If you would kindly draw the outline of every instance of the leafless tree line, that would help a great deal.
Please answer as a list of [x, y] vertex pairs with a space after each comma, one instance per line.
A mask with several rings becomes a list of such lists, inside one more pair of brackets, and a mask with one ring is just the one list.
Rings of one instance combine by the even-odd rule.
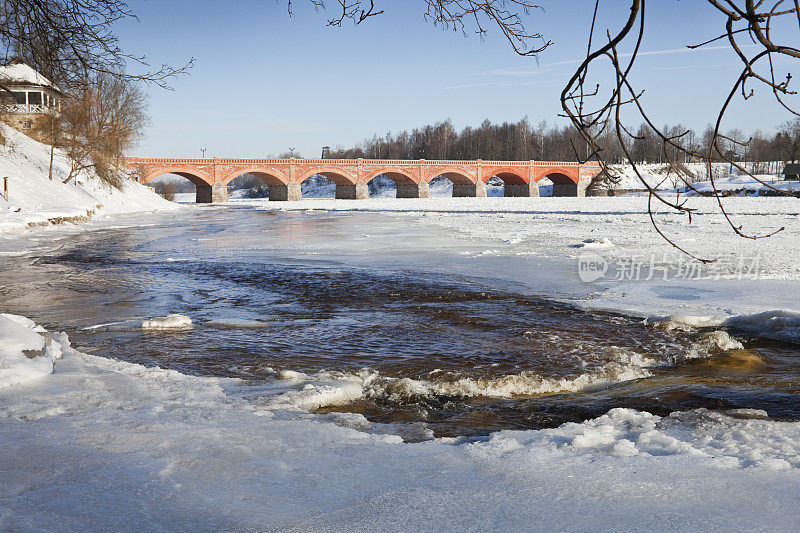
[[[590, 146], [572, 126], [550, 126], [545, 122], [532, 124], [525, 118], [515, 123], [494, 124], [486, 119], [478, 128], [468, 127], [458, 132], [450, 120], [394, 134], [388, 133], [382, 137], [374, 136], [351, 148], [338, 147], [329, 154], [334, 158], [413, 159], [551, 160], [574, 160], [576, 152], [586, 154]], [[665, 125], [661, 129], [671, 135], [682, 135], [692, 151], [681, 151], [671, 146], [664, 148], [662, 139], [652, 133], [647, 123], [641, 123], [634, 136], [620, 140], [609, 130], [598, 136], [604, 147], [604, 162], [620, 164], [628, 162], [628, 155], [636, 163], [704, 163], [706, 158], [694, 156], [691, 152], [706, 153], [714, 140], [714, 128], [710, 125], [700, 134], [682, 125]], [[726, 131], [725, 136], [732, 141], [719, 143], [725, 157], [716, 156], [711, 159], [715, 162], [735, 161], [750, 163], [749, 167], [759, 173], [777, 172], [781, 170], [774, 163], [778, 161], [797, 161], [800, 157], [800, 119], [795, 119], [780, 126], [777, 131], [766, 133], [758, 130], [747, 135], [737, 129]]]

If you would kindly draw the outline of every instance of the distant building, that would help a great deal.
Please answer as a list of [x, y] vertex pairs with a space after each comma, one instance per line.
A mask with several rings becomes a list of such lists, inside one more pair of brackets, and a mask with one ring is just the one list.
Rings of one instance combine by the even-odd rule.
[[34, 129], [42, 121], [47, 117], [59, 113], [61, 108], [61, 103], [64, 93], [49, 80], [25, 63], [16, 60], [0, 68], [0, 101], [7, 116], [5, 120], [13, 127], [22, 131]]
[[800, 180], [800, 163], [787, 163], [784, 169], [784, 180]]
[[321, 158], [324, 159], [328, 159], [330, 156], [330, 147], [327, 146], [323, 146], [322, 149], [322, 153]]

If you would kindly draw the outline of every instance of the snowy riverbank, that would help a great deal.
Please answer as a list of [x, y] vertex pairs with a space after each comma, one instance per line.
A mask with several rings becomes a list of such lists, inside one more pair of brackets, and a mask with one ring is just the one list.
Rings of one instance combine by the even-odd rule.
[[3, 479], [0, 501], [0, 528], [14, 530], [247, 530], [256, 529], [327, 530], [331, 529], [405, 531], [412, 529], [473, 530], [498, 528], [510, 531], [594, 530], [599, 520], [609, 529], [691, 530], [797, 530], [797, 487], [800, 481], [800, 424], [763, 420], [763, 412], [747, 411], [723, 413], [700, 410], [660, 417], [629, 409], [616, 409], [597, 419], [541, 431], [502, 431], [482, 440], [442, 439], [407, 445], [397, 436], [369, 432], [371, 425], [360, 415], [313, 416], [270, 409], [257, 399], [264, 392], [231, 379], [190, 377], [179, 373], [77, 353], [63, 335], [34, 331], [34, 324], [18, 317], [0, 315], [6, 359], [41, 350], [46, 337], [51, 352], [38, 357], [53, 362], [52, 353], [59, 352], [53, 374], [21, 385], [0, 387], [0, 437], [5, 446], [0, 462]]
[[[0, 236], [33, 227], [70, 222], [80, 222], [95, 216], [115, 215], [146, 211], [177, 209], [176, 205], [155, 194], [149, 188], [127, 179], [119, 190], [104, 183], [90, 170], [81, 171], [76, 178], [67, 183], [63, 183], [70, 171], [70, 162], [62, 150], [54, 151], [52, 181], [50, 177], [50, 147], [40, 143], [0, 122], [0, 129], [6, 145], [0, 145]], [[2, 197], [2, 177], [8, 177], [8, 201]]]

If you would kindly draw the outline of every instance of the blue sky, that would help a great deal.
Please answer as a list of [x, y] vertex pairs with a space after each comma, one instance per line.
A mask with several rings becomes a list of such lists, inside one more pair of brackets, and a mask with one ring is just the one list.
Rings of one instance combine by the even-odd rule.
[[[516, 121], [527, 115], [529, 120], [563, 124], [558, 97], [585, 50], [593, 3], [588, 0], [542, 0], [545, 10], [532, 13], [528, 25], [555, 42], [536, 60], [516, 56], [496, 30], [484, 37], [439, 29], [424, 20], [422, 0], [378, 0], [385, 13], [358, 26], [326, 27], [326, 15], [297, 0], [294, 19], [288, 17], [284, 0], [236, 0], [225, 2], [206, 0], [131, 0], [130, 5], [141, 21], [123, 23], [116, 28], [124, 48], [147, 57], [150, 62], [178, 65], [193, 57], [196, 63], [189, 75], [174, 82], [172, 92], [150, 86], [152, 123], [137, 155], [200, 157], [202, 147], [210, 157], [263, 157], [293, 149], [307, 157], [318, 156], [321, 146], [350, 146], [365, 138], [450, 119], [458, 129], [484, 121]], [[682, 123], [700, 130], [713, 119], [739, 68], [732, 54], [721, 46], [690, 53], [683, 46], [720, 34], [722, 21], [704, 2], [664, 0], [648, 4], [648, 31], [633, 80], [648, 90], [644, 98], [656, 123]], [[727, 127], [770, 130], [789, 117], [760, 93], [752, 103], [733, 107]], [[625, 2], [606, 0], [601, 24], [618, 24], [626, 14]]]

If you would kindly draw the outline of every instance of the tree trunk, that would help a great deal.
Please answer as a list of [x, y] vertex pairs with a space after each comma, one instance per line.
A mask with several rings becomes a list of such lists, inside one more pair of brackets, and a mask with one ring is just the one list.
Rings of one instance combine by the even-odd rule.
[[[54, 144], [51, 144], [50, 149], [49, 170], [49, 180], [51, 180], [52, 182], [53, 176], [53, 171], [54, 149]], [[51, 141], [52, 143], [52, 138]]]

